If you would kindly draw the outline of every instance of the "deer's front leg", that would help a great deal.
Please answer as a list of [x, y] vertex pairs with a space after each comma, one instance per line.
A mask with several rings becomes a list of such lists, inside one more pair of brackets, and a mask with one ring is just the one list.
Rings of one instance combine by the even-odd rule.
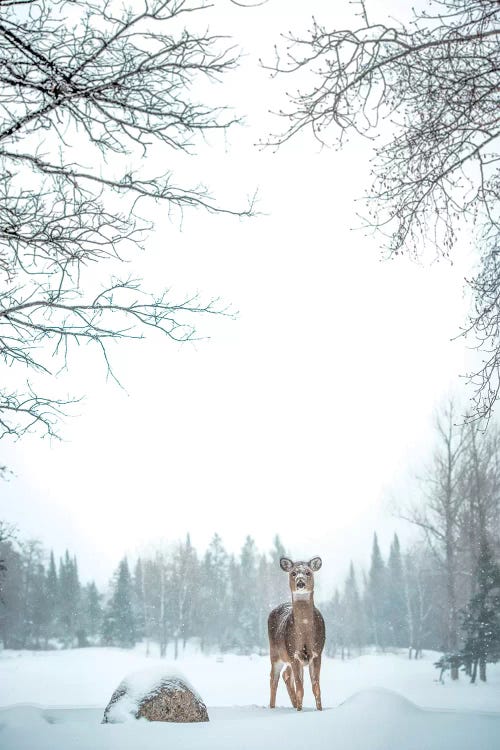
[[270, 708], [274, 708], [275, 706], [276, 695], [282, 664], [281, 662], [272, 662], [271, 666], [270, 681]]
[[303, 697], [304, 692], [303, 681], [303, 666], [298, 658], [294, 658], [292, 665], [293, 672], [295, 685], [296, 705], [297, 710], [300, 711], [302, 710]]
[[320, 683], [321, 655], [315, 655], [310, 661], [309, 665], [309, 669], [313, 693], [316, 701], [316, 706], [318, 710], [322, 710]]

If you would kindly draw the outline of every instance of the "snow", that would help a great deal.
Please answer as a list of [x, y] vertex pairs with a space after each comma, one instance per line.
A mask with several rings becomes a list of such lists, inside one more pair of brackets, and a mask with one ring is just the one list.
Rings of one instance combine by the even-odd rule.
[[[270, 664], [268, 656], [204, 656], [190, 649], [173, 667], [157, 657], [146, 657], [142, 646], [132, 651], [111, 648], [45, 652], [0, 652], [0, 747], [5, 750], [137, 750], [141, 745], [153, 750], [169, 747], [210, 750], [272, 748], [285, 737], [289, 748], [309, 747], [324, 750], [337, 746], [345, 750], [458, 750], [497, 750], [500, 746], [500, 665], [489, 666], [487, 684], [470, 685], [466, 679], [440, 684], [432, 664], [439, 655], [429, 652], [422, 661], [409, 661], [404, 654], [369, 654], [346, 661], [324, 659], [322, 674], [323, 712], [314, 711], [310, 684], [306, 684], [305, 709], [301, 714], [290, 708], [284, 685], [280, 682], [277, 710], [267, 709]], [[134, 689], [141, 690], [166, 672], [181, 677], [177, 664], [192, 682], [208, 707], [210, 722], [195, 724], [150, 723], [143, 720], [125, 724], [101, 724], [103, 711], [111, 695], [129, 671]]]

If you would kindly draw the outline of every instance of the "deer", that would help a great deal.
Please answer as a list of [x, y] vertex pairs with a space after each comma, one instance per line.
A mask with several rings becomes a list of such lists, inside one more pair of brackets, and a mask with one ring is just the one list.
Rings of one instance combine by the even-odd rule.
[[314, 575], [322, 566], [321, 557], [314, 557], [308, 563], [301, 561], [295, 562], [283, 556], [280, 560], [280, 568], [289, 574], [292, 602], [284, 603], [273, 609], [268, 618], [268, 628], [271, 666], [270, 681], [270, 708], [275, 708], [276, 694], [280, 675], [284, 665], [283, 677], [292, 705], [298, 711], [302, 710], [304, 689], [303, 680], [304, 666], [308, 666], [317, 710], [322, 710], [320, 683], [321, 658], [325, 640], [325, 622], [320, 612], [314, 605]]

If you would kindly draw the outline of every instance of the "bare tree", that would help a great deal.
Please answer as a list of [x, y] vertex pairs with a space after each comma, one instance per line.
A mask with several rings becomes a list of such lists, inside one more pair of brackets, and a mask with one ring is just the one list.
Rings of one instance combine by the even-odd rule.
[[435, 587], [435, 576], [432, 571], [432, 562], [425, 547], [418, 544], [405, 555], [403, 569], [404, 591], [406, 609], [406, 618], [408, 629], [408, 659], [417, 659], [422, 656], [423, 643], [429, 631], [429, 620], [433, 612], [433, 586]]
[[280, 112], [287, 122], [285, 130], [270, 139], [270, 143], [278, 146], [308, 128], [320, 142], [341, 147], [350, 134], [381, 138], [372, 163], [373, 184], [368, 195], [368, 225], [381, 232], [383, 245], [391, 256], [403, 253], [418, 257], [424, 246], [434, 245], [439, 256], [450, 257], [463, 222], [475, 226], [481, 255], [480, 272], [470, 282], [476, 303], [464, 333], [472, 333], [487, 357], [477, 372], [469, 374], [475, 385], [475, 411], [481, 416], [489, 415], [500, 389], [500, 269], [498, 258], [500, 235], [500, 154], [498, 148], [500, 129], [500, 7], [498, 0], [432, 0], [428, 11], [414, 11], [409, 23], [369, 19], [365, 0], [360, 0], [358, 16], [352, 28], [338, 29], [314, 21], [306, 34], [285, 36], [286, 50], [270, 67], [275, 75], [286, 75], [306, 84], [295, 94], [289, 95], [289, 108]]
[[112, 277], [113, 270], [144, 244], [152, 225], [141, 216], [143, 202], [164, 204], [168, 212], [197, 208], [240, 216], [252, 214], [251, 201], [244, 209], [220, 207], [203, 185], [182, 186], [171, 171], [158, 174], [157, 163], [167, 162], [171, 154], [193, 154], [199, 142], [213, 131], [224, 131], [237, 121], [225, 108], [199, 102], [200, 81], [215, 82], [237, 65], [237, 56], [226, 40], [207, 31], [200, 33], [198, 20], [212, 7], [207, 0], [141, 0], [127, 5], [115, 0], [1, 0], [0, 15], [0, 352], [5, 366], [14, 368], [18, 384], [23, 373], [29, 375], [24, 388], [8, 388], [5, 378], [0, 394], [0, 435], [19, 436], [36, 426], [51, 436], [68, 400], [41, 393], [39, 382], [54, 384], [53, 375], [68, 365], [68, 354], [74, 344], [91, 343], [101, 352], [112, 375], [106, 347], [111, 340], [143, 337], [151, 328], [176, 342], [195, 338], [193, 318], [202, 314], [233, 314], [217, 299], [203, 300], [196, 295], [175, 300], [168, 289], [154, 295], [143, 289], [140, 279]]
[[[402, 516], [421, 528], [438, 565], [444, 573], [446, 584], [446, 599], [445, 606], [447, 615], [446, 638], [446, 649], [452, 653], [458, 649], [459, 625], [459, 609], [457, 595], [459, 522], [464, 500], [462, 492], [463, 456], [466, 444], [466, 427], [456, 425], [456, 409], [451, 401], [436, 420], [436, 428], [439, 441], [430, 467], [422, 482], [424, 494], [423, 500], [405, 512]], [[453, 668], [452, 679], [458, 679], [458, 668]]]
[[500, 434], [496, 424], [492, 423], [486, 433], [479, 431], [476, 423], [471, 423], [467, 426], [466, 437], [466, 446], [463, 456], [463, 467], [460, 492], [463, 498], [463, 502], [459, 520], [459, 545], [462, 562], [461, 566], [463, 581], [462, 587], [468, 602], [476, 593], [478, 561], [485, 545], [493, 544], [495, 548], [499, 543], [500, 497]]

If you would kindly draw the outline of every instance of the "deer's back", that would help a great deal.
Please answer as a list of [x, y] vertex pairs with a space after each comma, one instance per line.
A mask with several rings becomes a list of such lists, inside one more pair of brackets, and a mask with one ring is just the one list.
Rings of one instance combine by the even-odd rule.
[[292, 615], [292, 603], [283, 603], [272, 610], [268, 618], [268, 631], [270, 643], [284, 643], [286, 637], [287, 625], [289, 622]]

